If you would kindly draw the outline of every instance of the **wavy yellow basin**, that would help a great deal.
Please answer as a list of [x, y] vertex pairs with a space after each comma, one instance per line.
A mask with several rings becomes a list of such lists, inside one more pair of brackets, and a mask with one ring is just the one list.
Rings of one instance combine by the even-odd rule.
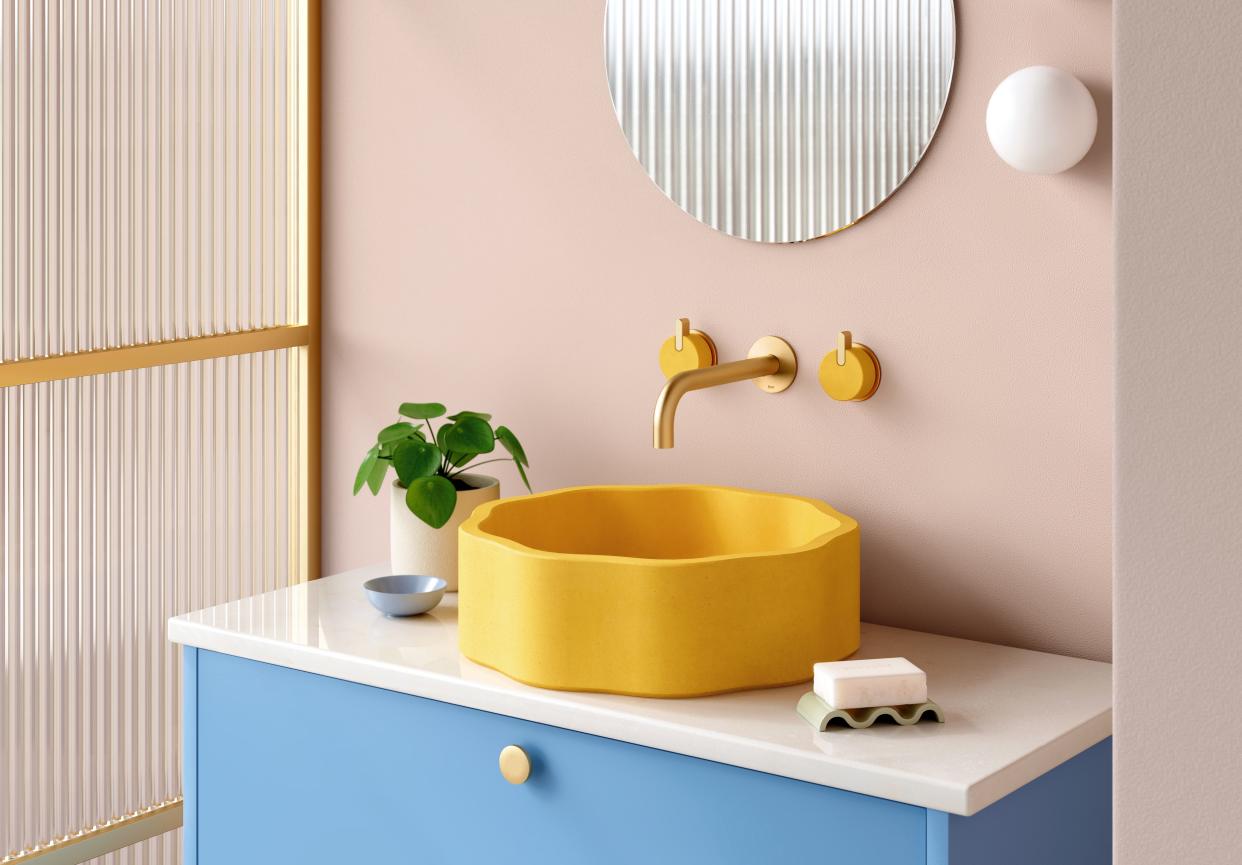
[[841, 659], [856, 650], [859, 642], [859, 540], [857, 522], [817, 500], [719, 487], [670, 485], [572, 488], [484, 504], [461, 526], [459, 543], [459, 648], [469, 658], [536, 687], [663, 697], [685, 697], [808, 681], [814, 662]]

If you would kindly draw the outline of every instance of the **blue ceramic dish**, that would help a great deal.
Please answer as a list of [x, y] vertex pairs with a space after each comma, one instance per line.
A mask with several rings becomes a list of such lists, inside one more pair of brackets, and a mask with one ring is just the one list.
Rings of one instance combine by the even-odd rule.
[[439, 604], [447, 587], [446, 581], [439, 578], [417, 575], [390, 575], [369, 580], [363, 585], [370, 603], [387, 616], [394, 617], [413, 616], [428, 612]]

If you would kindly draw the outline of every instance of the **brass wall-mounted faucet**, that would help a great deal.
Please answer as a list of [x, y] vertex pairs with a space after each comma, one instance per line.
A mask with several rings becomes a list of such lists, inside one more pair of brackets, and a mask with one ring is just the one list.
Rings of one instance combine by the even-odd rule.
[[796, 376], [797, 362], [794, 350], [785, 340], [775, 336], [764, 336], [753, 344], [746, 359], [718, 364], [714, 342], [705, 333], [690, 330], [688, 319], [678, 319], [675, 334], [667, 340], [661, 350], [661, 367], [668, 379], [656, 402], [654, 418], [654, 446], [660, 450], [674, 447], [675, 414], [680, 400], [688, 392], [746, 380], [754, 380], [760, 389], [768, 393], [778, 393], [788, 388]]

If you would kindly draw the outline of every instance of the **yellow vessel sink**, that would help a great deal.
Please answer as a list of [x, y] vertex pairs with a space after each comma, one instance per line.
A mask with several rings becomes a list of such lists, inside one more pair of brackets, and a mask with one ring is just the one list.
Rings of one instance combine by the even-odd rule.
[[798, 683], [810, 679], [814, 662], [840, 659], [856, 651], [859, 641], [859, 535], [856, 521], [813, 499], [719, 487], [663, 485], [579, 487], [485, 503], [461, 526], [459, 542], [459, 641], [464, 656], [528, 684], [546, 688], [659, 697], [686, 697]]

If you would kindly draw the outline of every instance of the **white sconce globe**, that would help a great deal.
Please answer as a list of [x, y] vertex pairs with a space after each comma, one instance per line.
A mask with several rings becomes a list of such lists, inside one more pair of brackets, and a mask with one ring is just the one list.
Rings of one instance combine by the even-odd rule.
[[986, 128], [991, 143], [997, 154], [1013, 168], [1027, 173], [1052, 174], [1062, 172], [1076, 165], [1089, 151], [1094, 141], [1098, 123], [1096, 106], [1090, 92], [1077, 78], [1061, 69], [1049, 66], [1032, 66], [1017, 71], [1002, 81], [991, 96], [986, 113]]

